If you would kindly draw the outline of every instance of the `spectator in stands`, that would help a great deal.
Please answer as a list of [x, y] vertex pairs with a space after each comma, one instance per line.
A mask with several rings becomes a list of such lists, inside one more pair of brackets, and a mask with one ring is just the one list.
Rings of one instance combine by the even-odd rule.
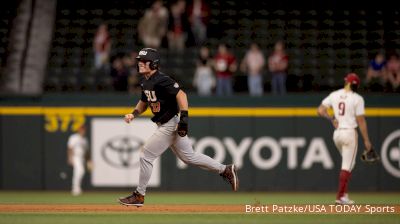
[[386, 62], [385, 57], [383, 53], [377, 53], [374, 58], [370, 62], [368, 66], [366, 80], [367, 84], [367, 88], [372, 91], [383, 91], [385, 85], [387, 80], [386, 75]]
[[209, 48], [206, 46], [202, 46], [199, 51], [199, 53], [198, 58], [196, 64], [197, 62], [197, 66], [198, 65], [202, 63], [206, 63], [210, 65], [212, 64], [212, 59]]
[[119, 56], [116, 56], [112, 63], [111, 73], [113, 84], [114, 90], [119, 91], [127, 91], [128, 89], [128, 79], [129, 73], [128, 69], [124, 66], [123, 57], [120, 56], [122, 55], [117, 55]]
[[250, 48], [247, 52], [241, 63], [240, 67], [242, 72], [246, 73], [247, 71], [248, 79], [248, 86], [249, 92], [251, 96], [261, 96], [263, 93], [263, 89], [262, 70], [265, 64], [265, 60], [264, 56], [259, 47], [256, 43], [251, 43]]
[[168, 36], [168, 45], [170, 50], [181, 52], [185, 49], [186, 43], [188, 36], [188, 32], [190, 28], [187, 14], [186, 13], [186, 4], [185, 0], [179, 0], [171, 5], [169, 18], [168, 29], [167, 38]]
[[235, 56], [229, 52], [228, 46], [226, 44], [220, 43], [222, 44], [219, 44], [217, 53], [214, 58], [213, 63], [215, 71], [216, 71], [217, 81], [216, 91], [218, 96], [222, 96], [224, 95], [229, 96], [233, 94], [233, 89], [232, 78], [233, 74], [237, 69], [237, 65]]
[[398, 54], [396, 53], [392, 53], [389, 57], [389, 58], [386, 65], [387, 72], [387, 76], [390, 87], [393, 91], [399, 91], [400, 89], [400, 58]]
[[129, 74], [135, 74], [137, 73], [136, 60], [137, 52], [133, 51], [128, 53], [127, 53], [123, 55], [122, 59], [124, 67], [127, 69]]
[[272, 75], [271, 84], [272, 93], [275, 94], [282, 94], [280, 95], [286, 94], [286, 83], [287, 73], [288, 61], [288, 57], [285, 51], [285, 47], [283, 41], [279, 41], [275, 43], [274, 49], [271, 55], [269, 56], [268, 61], [268, 67], [271, 74]]
[[98, 28], [94, 38], [93, 45], [93, 49], [95, 58], [95, 62], [94, 67], [96, 70], [103, 69], [108, 69], [109, 65], [109, 60], [111, 48], [111, 39], [110, 34], [109, 34], [107, 25], [103, 22]]
[[212, 69], [211, 64], [211, 60], [209, 50], [207, 47], [204, 46], [200, 48], [199, 59], [198, 57], [197, 65], [193, 81], [193, 84], [197, 89], [198, 94], [202, 96], [208, 96], [212, 94], [212, 91], [215, 86], [215, 78]]
[[135, 51], [128, 52], [130, 53], [124, 55], [123, 60], [123, 64], [126, 69], [127, 69], [128, 73], [128, 91], [131, 93], [140, 93], [141, 89], [139, 81], [140, 78], [138, 74], [137, 67], [137, 62], [136, 60], [137, 52]]
[[188, 10], [189, 20], [195, 43], [198, 46], [200, 46], [205, 43], [205, 42], [207, 38], [207, 26], [209, 18], [210, 12], [210, 11], [209, 7], [205, 1], [206, 0], [193, 0], [192, 4], [188, 7]]
[[157, 0], [152, 4], [151, 8], [146, 10], [144, 16], [140, 20], [138, 24], [138, 31], [139, 37], [145, 46], [145, 47], [158, 48], [160, 47], [162, 40], [166, 34], [168, 21], [168, 11], [163, 5], [162, 0]]

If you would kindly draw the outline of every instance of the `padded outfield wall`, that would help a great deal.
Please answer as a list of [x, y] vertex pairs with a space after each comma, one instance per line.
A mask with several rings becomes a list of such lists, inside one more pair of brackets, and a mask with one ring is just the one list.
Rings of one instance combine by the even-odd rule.
[[[243, 96], [228, 98], [202, 98], [190, 95], [190, 134], [195, 150], [207, 154], [224, 163], [234, 163], [240, 167], [241, 190], [274, 191], [332, 191], [336, 189], [338, 172], [340, 168], [340, 158], [332, 140], [333, 129], [327, 121], [316, 116], [316, 109], [324, 95], [293, 95], [282, 97], [267, 96], [260, 98], [251, 98]], [[139, 150], [140, 146], [151, 134], [156, 127], [149, 120], [149, 112], [129, 126], [122, 121], [122, 115], [130, 112], [139, 97], [124, 95], [47, 95], [37, 98], [2, 98], [0, 108], [1, 117], [0, 126], [1, 145], [0, 154], [0, 188], [5, 189], [70, 189], [72, 169], [66, 164], [66, 143], [69, 135], [85, 122], [88, 127], [88, 135], [94, 167], [91, 173], [85, 176], [84, 189], [97, 189], [127, 187], [137, 185]], [[378, 165], [363, 165], [359, 159], [363, 145], [360, 137], [356, 166], [350, 188], [354, 190], [383, 191], [398, 191], [400, 184], [400, 97], [396, 95], [366, 96], [367, 119], [371, 140], [383, 159]], [[187, 166], [177, 159], [168, 149], [156, 163], [150, 185], [159, 190], [224, 190], [229, 188], [218, 175], [213, 175], [201, 169]]]

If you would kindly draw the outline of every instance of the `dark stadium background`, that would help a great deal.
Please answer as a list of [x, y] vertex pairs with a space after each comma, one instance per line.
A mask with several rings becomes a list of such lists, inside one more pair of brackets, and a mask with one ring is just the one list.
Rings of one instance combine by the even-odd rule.
[[[289, 60], [287, 87], [289, 92], [296, 93], [315, 91], [327, 91], [340, 87], [346, 73], [354, 71], [364, 79], [369, 60], [379, 51], [389, 53], [399, 49], [400, 31], [398, 3], [381, 2], [376, 4], [366, 2], [320, 1], [208, 1], [211, 11], [206, 45], [215, 53], [217, 45], [222, 42], [228, 44], [240, 62], [251, 41], [258, 42], [265, 56], [270, 53], [274, 43], [282, 38], [286, 43]], [[137, 24], [146, 9], [151, 6], [152, 1], [115, 0], [111, 1], [61, 1], [57, 1], [54, 15], [54, 23], [48, 24], [52, 37], [50, 43], [42, 43], [50, 47], [46, 61], [46, 68], [41, 77], [33, 78], [43, 86], [43, 93], [66, 92], [113, 92], [110, 82], [109, 74], [94, 74], [90, 70], [93, 64], [92, 42], [97, 26], [102, 22], [107, 23], [113, 43], [111, 55], [116, 55], [139, 50], [143, 45], [138, 39]], [[162, 68], [183, 84], [186, 89], [193, 92], [192, 80], [195, 67], [195, 61], [198, 51], [189, 40], [188, 47], [181, 56], [167, 51], [165, 39], [161, 50], [162, 56]], [[18, 29], [18, 23], [15, 19], [18, 12], [25, 13], [17, 10], [20, 1], [2, 2], [0, 30], [1, 34], [0, 51], [0, 61], [3, 85], [8, 79], [6, 70], [7, 58], [15, 41], [11, 35], [12, 28]], [[235, 93], [247, 94], [246, 75], [237, 70], [234, 80]], [[266, 95], [270, 92], [270, 75], [264, 70], [264, 83]], [[29, 35], [21, 29], [19, 35]], [[45, 0], [32, 2], [47, 4]], [[167, 7], [173, 1], [164, 1]]]
[[[234, 95], [230, 97], [202, 97], [197, 95], [192, 83], [198, 50], [190, 40], [181, 55], [169, 51], [164, 40], [161, 49], [161, 69], [178, 80], [189, 94], [189, 103], [194, 115], [191, 119], [191, 135], [198, 139], [209, 135], [220, 140], [230, 136], [238, 145], [244, 137], [272, 137], [277, 141], [281, 138], [294, 136], [306, 139], [306, 145], [299, 154], [299, 165], [307, 147], [314, 137], [323, 138], [336, 165], [328, 170], [322, 170], [319, 164], [309, 170], [287, 170], [285, 151], [281, 162], [271, 172], [258, 169], [251, 164], [248, 153], [244, 155], [244, 167], [250, 171], [243, 175], [248, 181], [247, 190], [310, 190], [335, 191], [339, 160], [339, 156], [331, 140], [332, 129], [326, 121], [317, 117], [316, 109], [321, 101], [329, 92], [342, 86], [344, 75], [350, 72], [357, 72], [363, 81], [359, 92], [366, 98], [367, 113], [371, 138], [379, 152], [386, 137], [400, 127], [399, 94], [396, 90], [383, 88], [373, 91], [367, 88], [364, 81], [369, 62], [377, 52], [391, 53], [400, 49], [400, 9], [397, 2], [380, 1], [371, 3], [365, 2], [323, 1], [226, 1], [208, 0], [211, 11], [206, 44], [214, 55], [218, 44], [222, 42], [228, 44], [240, 62], [250, 43], [256, 41], [267, 58], [277, 40], [285, 40], [289, 58], [288, 79], [286, 84], [288, 91], [287, 96], [275, 96], [271, 94], [270, 85], [271, 77], [265, 68], [263, 73], [265, 90], [263, 97], [250, 97], [247, 88], [247, 76], [238, 70], [234, 75]], [[0, 9], [0, 137], [0, 162], [0, 189], [69, 189], [70, 180], [60, 178], [60, 172], [72, 173], [65, 161], [67, 137], [76, 129], [77, 121], [86, 121], [91, 132], [90, 121], [99, 118], [109, 118], [120, 119], [123, 114], [129, 113], [139, 96], [138, 92], [114, 91], [109, 73], [93, 72], [93, 38], [99, 24], [106, 21], [113, 41], [111, 55], [115, 56], [139, 50], [144, 47], [137, 34], [138, 21], [153, 1], [119, 0], [103, 1], [53, 0], [22, 0], [18, 1], [2, 1]], [[162, 176], [161, 190], [221, 190], [225, 187], [205, 173], [197, 169], [177, 170], [175, 157], [168, 151], [163, 158], [169, 175]], [[399, 178], [392, 175], [382, 166], [375, 167], [358, 164], [353, 183], [354, 189], [372, 191], [398, 190]], [[198, 176], [197, 182], [186, 182], [183, 177]], [[86, 175], [85, 188], [90, 186], [90, 176]], [[267, 150], [261, 155], [264, 159], [270, 156]], [[308, 182], [296, 180], [301, 178], [311, 178]], [[216, 184], [211, 187], [205, 184], [211, 181]], [[231, 162], [232, 158], [227, 155], [225, 162]], [[168, 179], [174, 177], [180, 181], [172, 182]], [[256, 114], [255, 109], [260, 109], [262, 114]], [[212, 149], [204, 152], [213, 155]], [[164, 1], [167, 6], [172, 2]], [[390, 161], [395, 167], [396, 161]]]

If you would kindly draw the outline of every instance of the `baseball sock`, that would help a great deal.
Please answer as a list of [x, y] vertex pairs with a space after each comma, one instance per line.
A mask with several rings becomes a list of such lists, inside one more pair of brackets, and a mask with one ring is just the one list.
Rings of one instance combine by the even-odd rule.
[[351, 176], [351, 173], [349, 171], [345, 170], [341, 170], [340, 172], [339, 179], [339, 185], [336, 199], [339, 200], [347, 192], [347, 188], [349, 180]]

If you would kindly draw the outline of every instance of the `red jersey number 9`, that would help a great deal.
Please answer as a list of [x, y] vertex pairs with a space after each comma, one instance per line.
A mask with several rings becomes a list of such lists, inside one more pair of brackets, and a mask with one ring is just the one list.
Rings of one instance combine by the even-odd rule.
[[340, 116], [343, 116], [345, 113], [345, 103], [344, 102], [340, 102], [338, 105], [339, 113]]

